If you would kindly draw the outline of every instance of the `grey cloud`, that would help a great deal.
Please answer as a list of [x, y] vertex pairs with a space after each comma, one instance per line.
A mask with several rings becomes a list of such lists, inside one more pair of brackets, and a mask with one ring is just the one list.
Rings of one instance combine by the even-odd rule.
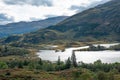
[[47, 16], [44, 16], [48, 18], [58, 16], [56, 15], [45, 15]]
[[80, 12], [88, 9], [96, 6], [100, 4], [102, 4], [111, 0], [103, 0], [105, 1], [101, 0], [103, 1], [96, 1], [87, 6], [88, 7], [80, 6], [72, 5], [70, 8], [70, 10], [76, 10], [76, 12]]
[[3, 0], [3, 2], [9, 5], [23, 5], [27, 4], [37, 6], [52, 6], [52, 0], [11, 0], [13, 1], [9, 0]]
[[40, 18], [30, 17], [31, 22], [32, 21], [36, 21], [41, 19]]
[[79, 13], [80, 12], [86, 9], [87, 8], [82, 6], [78, 6], [72, 5], [74, 6], [71, 6], [70, 10], [77, 10], [78, 11], [79, 9]]
[[12, 17], [8, 18], [6, 14], [0, 13], [0, 24], [5, 24], [11, 22], [15, 21], [14, 20], [14, 18]]

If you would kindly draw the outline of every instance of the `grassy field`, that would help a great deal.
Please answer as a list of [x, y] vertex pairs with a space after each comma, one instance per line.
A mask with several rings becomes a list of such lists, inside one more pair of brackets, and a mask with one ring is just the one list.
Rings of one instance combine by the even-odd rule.
[[[96, 72], [96, 74], [86, 69], [71, 69], [60, 71], [49, 72], [41, 71], [32, 70], [18, 69], [6, 69], [4, 70], [0, 70], [0, 80], [98, 80], [96, 76], [97, 74]], [[111, 75], [115, 78], [113, 79], [104, 79], [107, 80], [120, 80], [120, 74], [115, 74], [117, 75]], [[107, 76], [109, 73], [106, 73]]]

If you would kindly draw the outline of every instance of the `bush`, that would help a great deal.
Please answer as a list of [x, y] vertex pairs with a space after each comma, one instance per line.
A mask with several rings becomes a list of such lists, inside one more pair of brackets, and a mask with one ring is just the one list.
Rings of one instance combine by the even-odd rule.
[[0, 62], [0, 69], [7, 69], [8, 67], [8, 65], [4, 62]]

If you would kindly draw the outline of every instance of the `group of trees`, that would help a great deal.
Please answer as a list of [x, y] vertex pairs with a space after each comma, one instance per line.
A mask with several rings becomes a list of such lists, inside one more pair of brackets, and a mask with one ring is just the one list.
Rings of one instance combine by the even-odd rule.
[[108, 48], [105, 47], [100, 45], [96, 46], [92, 45], [89, 45], [89, 48], [88, 48], [77, 50], [74, 51], [97, 51], [110, 50], [115, 50], [119, 51], [120, 49], [120, 43], [119, 45], [111, 46]]
[[97, 45], [99, 46], [90, 45], [88, 49], [88, 51], [100, 51], [105, 50], [107, 49], [103, 46]]
[[[76, 61], [76, 57], [74, 52], [71, 57], [70, 59], [70, 57], [64, 62], [61, 61], [60, 57], [58, 57], [58, 61], [55, 63], [53, 63], [49, 61], [42, 61], [41, 59], [37, 60], [26, 60], [28, 59], [24, 60], [11, 60], [6, 62], [2, 62], [0, 63], [0, 67], [1, 69], [6, 68], [22, 68], [27, 67], [29, 69], [35, 69], [49, 71], [56, 71], [61, 70], [68, 69], [72, 67], [77, 67], [78, 65]], [[5, 67], [6, 66], [8, 67]]]
[[0, 46], [0, 57], [4, 56], [15, 55], [20, 55], [21, 56], [29, 53], [29, 51], [25, 49], [21, 48], [17, 48], [9, 46], [3, 45], [5, 46]]
[[[72, 54], [70, 58], [69, 56], [68, 58], [65, 62], [63, 66], [60, 66], [61, 64], [60, 57], [58, 57], [57, 65], [59, 66], [59, 70], [60, 69], [68, 69], [72, 67], [77, 67], [78, 65], [76, 59], [76, 57], [74, 52], [74, 50]], [[62, 67], [63, 68], [61, 68], [61, 67]]]
[[120, 51], [120, 43], [119, 45], [112, 46], [111, 45], [110, 50], [115, 50]]
[[117, 72], [120, 72], [120, 63], [112, 63], [110, 64], [106, 63], [102, 63], [101, 60], [98, 60], [96, 61], [92, 64], [93, 63], [89, 64], [81, 63], [80, 67], [88, 69], [94, 72], [101, 71], [106, 72], [110, 72], [112, 70], [117, 70]]
[[35, 69], [49, 71], [58, 71], [67, 69], [72, 68], [77, 68], [79, 67], [89, 69], [89, 70], [94, 72], [99, 71], [109, 72], [110, 71], [116, 69], [119, 73], [120, 71], [120, 63], [111, 63], [113, 64], [102, 63], [101, 60], [99, 60], [95, 61], [92, 65], [92, 63], [88, 64], [86, 64], [82, 62], [77, 63], [75, 53], [73, 52], [71, 56], [72, 57], [70, 57], [64, 62], [61, 61], [60, 57], [58, 57], [58, 61], [55, 63], [53, 63], [49, 61], [44, 61], [40, 59], [34, 60], [26, 60], [28, 59], [24, 60], [12, 60], [4, 62], [0, 62], [0, 67], [1, 69], [8, 68], [17, 68], [15, 67], [19, 68], [23, 68], [25, 67], [29, 69]]
[[[40, 71], [38, 70], [42, 71], [40, 70], [47, 71], [59, 71], [67, 69], [67, 70], [71, 68], [72, 70], [73, 68], [72, 76], [70, 73], [69, 75], [75, 79], [73, 80], [116, 80], [114, 76], [114, 75], [118, 75], [120, 72], [120, 63], [110, 63], [112, 64], [103, 63], [99, 60], [97, 60], [97, 61], [93, 63], [87, 64], [81, 62], [81, 64], [77, 64], [77, 67], [75, 63], [75, 66], [74, 66], [71, 60], [73, 59], [69, 58], [67, 58], [69, 59], [65, 61], [67, 62], [64, 62], [60, 61], [60, 57], [59, 57], [57, 62], [55, 63], [53, 63], [49, 61], [42, 61], [41, 59], [33, 61], [34, 60], [29, 61], [31, 60], [25, 60], [21, 61], [13, 60], [4, 62], [0, 61], [0, 69], [10, 69], [10, 68], [12, 69], [17, 68], [30, 70], [37, 71], [35, 70]], [[73, 70], [76, 69], [75, 71]], [[64, 76], [66, 76], [65, 74]]]
[[86, 63], [81, 62], [77, 63], [75, 53], [73, 52], [71, 56], [72, 57], [70, 57], [64, 62], [61, 61], [60, 57], [58, 57], [58, 61], [55, 63], [53, 63], [49, 61], [44, 61], [40, 59], [34, 60], [17, 60], [3, 61], [5, 62], [1, 61], [0, 62], [0, 69], [11, 69], [9, 68], [13, 69], [14, 68], [31, 70], [35, 71], [34, 70], [40, 71], [38, 70], [42, 71], [40, 70], [47, 71], [59, 71], [67, 69], [67, 70], [71, 68], [72, 69], [78, 69], [75, 71], [73, 71], [71, 76], [75, 79], [73, 80], [115, 80], [114, 74], [115, 75], [116, 75], [120, 73], [120, 63], [112, 63], [110, 64], [106, 63], [102, 63], [101, 60], [98, 60], [93, 63], [86, 64]]
[[89, 48], [82, 49], [74, 50], [75, 51], [101, 51], [109, 49], [103, 46], [97, 45], [99, 46], [89, 45]]

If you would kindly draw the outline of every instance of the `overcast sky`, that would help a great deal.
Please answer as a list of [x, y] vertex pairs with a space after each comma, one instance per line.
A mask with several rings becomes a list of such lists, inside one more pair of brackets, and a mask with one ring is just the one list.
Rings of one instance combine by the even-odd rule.
[[38, 20], [50, 17], [59, 16], [70, 16], [82, 11], [91, 7], [95, 6], [99, 4], [105, 3], [106, 2], [111, 0], [0, 0], [0, 24], [4, 24], [10, 22], [28, 21]]

